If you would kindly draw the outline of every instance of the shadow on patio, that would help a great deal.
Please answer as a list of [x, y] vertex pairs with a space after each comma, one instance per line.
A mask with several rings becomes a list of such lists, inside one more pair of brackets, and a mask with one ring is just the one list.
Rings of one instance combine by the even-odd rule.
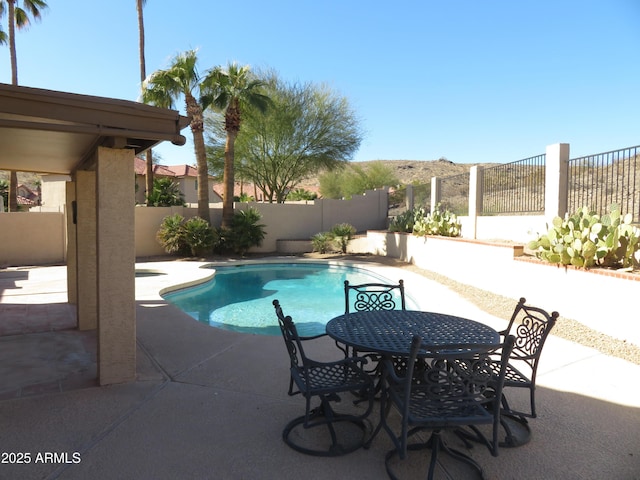
[[[0, 464], [0, 478], [100, 479], [123, 478], [299, 479], [354, 478], [385, 479], [384, 454], [392, 445], [384, 433], [376, 437], [371, 449], [332, 459], [309, 457], [290, 450], [281, 440], [282, 429], [288, 420], [304, 412], [303, 399], [286, 395], [289, 375], [288, 360], [281, 338], [224, 331], [198, 322], [150, 293], [137, 301], [137, 382], [105, 387], [68, 388], [62, 391], [0, 401], [2, 424], [0, 451], [30, 453], [31, 464]], [[545, 348], [538, 384], [537, 399], [540, 417], [531, 421], [533, 436], [530, 443], [516, 449], [502, 449], [496, 459], [483, 447], [475, 446], [470, 453], [484, 468], [487, 479], [640, 479], [640, 413], [639, 366], [552, 337]], [[426, 474], [426, 452], [415, 452], [406, 463], [402, 478], [423, 478]], [[0, 355], [3, 365], [18, 361], [22, 354], [34, 354], [27, 347], [10, 350], [1, 345]], [[324, 338], [311, 354], [326, 358], [335, 358], [335, 343]], [[59, 453], [58, 463], [35, 463], [37, 453]], [[4, 339], [33, 339], [41, 334], [11, 336]], [[428, 283], [432, 295], [440, 294], [438, 284]], [[452, 470], [449, 478], [467, 478]], [[65, 331], [49, 335], [68, 335], [74, 332]]]

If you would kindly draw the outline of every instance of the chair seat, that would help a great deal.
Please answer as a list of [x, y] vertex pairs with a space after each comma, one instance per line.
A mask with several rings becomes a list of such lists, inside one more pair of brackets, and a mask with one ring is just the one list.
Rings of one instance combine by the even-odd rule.
[[[419, 387], [414, 387], [411, 393], [408, 412], [409, 425], [428, 427], [435, 425], [444, 428], [470, 424], [491, 424], [494, 418], [491, 412], [484, 407], [482, 398], [474, 402], [452, 398], [448, 399], [429, 399], [426, 390]], [[392, 388], [388, 392], [401, 411], [404, 404], [402, 388]]]
[[[521, 372], [510, 363], [508, 363], [506, 368], [505, 377], [505, 386], [517, 387], [519, 386], [526, 387], [530, 385], [531, 381], [526, 375]], [[500, 366], [500, 361], [492, 361], [491, 367], [495, 375], [499, 374]]]
[[[339, 363], [315, 365], [292, 370], [292, 375], [296, 384], [301, 391], [313, 395], [325, 393], [341, 392], [352, 389], [357, 390], [371, 387], [371, 378], [361, 370], [354, 367], [352, 363], [347, 363], [339, 362]], [[305, 378], [305, 373], [307, 373], [308, 385]]]

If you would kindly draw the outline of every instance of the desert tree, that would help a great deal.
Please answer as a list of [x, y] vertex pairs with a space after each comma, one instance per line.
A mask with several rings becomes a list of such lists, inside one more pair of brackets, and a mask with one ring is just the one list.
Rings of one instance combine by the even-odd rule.
[[[289, 83], [282, 81], [275, 72], [262, 75], [265, 80], [265, 88], [273, 106], [265, 112], [252, 109], [246, 111], [243, 128], [238, 137], [236, 151], [238, 171], [242, 178], [252, 182], [261, 190], [266, 200], [270, 202], [284, 202], [287, 196], [302, 180], [323, 170], [331, 171], [342, 168], [352, 157], [359, 147], [362, 136], [357, 118], [346, 99], [324, 85]], [[207, 125], [207, 139], [210, 143], [210, 159], [215, 162], [221, 148], [220, 121], [213, 118]]]

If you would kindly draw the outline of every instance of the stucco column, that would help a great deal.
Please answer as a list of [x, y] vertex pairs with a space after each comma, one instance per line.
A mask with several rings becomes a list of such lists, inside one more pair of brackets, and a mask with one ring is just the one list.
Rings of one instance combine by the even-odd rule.
[[437, 177], [431, 177], [431, 195], [430, 202], [431, 206], [430, 211], [431, 212], [435, 211], [436, 206], [441, 200], [441, 179]]
[[99, 147], [97, 151], [96, 174], [97, 210], [97, 227], [96, 232], [98, 260], [97, 278], [98, 290], [98, 376], [101, 385], [134, 381], [136, 372], [135, 280], [135, 225], [134, 151], [129, 149], [114, 149]]
[[406, 206], [406, 210], [409, 211], [414, 209], [414, 196], [413, 185], [409, 184], [406, 187], [405, 200]]
[[76, 181], [65, 182], [65, 209], [67, 249], [66, 255], [67, 273], [67, 295], [69, 304], [77, 305], [78, 301], [77, 268], [77, 254], [76, 223], [77, 219], [76, 208]]
[[545, 197], [545, 216], [550, 224], [555, 216], [563, 217], [567, 213], [568, 203], [567, 195], [568, 185], [568, 164], [570, 151], [569, 144], [563, 143], [546, 146]]
[[477, 220], [478, 214], [482, 212], [483, 182], [483, 172], [482, 167], [476, 166], [470, 167], [469, 184], [468, 212], [469, 220], [468, 224], [471, 228], [471, 232], [462, 232], [464, 238], [476, 239], [477, 235]]
[[97, 300], [97, 269], [96, 220], [96, 173], [92, 171], [77, 171], [75, 175], [76, 183], [76, 198], [75, 215], [76, 219], [77, 267], [76, 271], [78, 303], [77, 312], [79, 330], [89, 330], [97, 328], [98, 321]]

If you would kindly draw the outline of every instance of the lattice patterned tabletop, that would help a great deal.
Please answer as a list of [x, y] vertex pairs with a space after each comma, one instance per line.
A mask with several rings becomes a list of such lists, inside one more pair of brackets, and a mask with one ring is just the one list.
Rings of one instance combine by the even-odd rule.
[[362, 351], [375, 352], [387, 355], [408, 356], [411, 342], [414, 335], [420, 335], [425, 343], [434, 346], [456, 344], [490, 344], [495, 345], [499, 343], [499, 333], [487, 325], [465, 318], [435, 312], [393, 310], [389, 311], [378, 311], [356, 312], [335, 317], [326, 324], [327, 334], [334, 339]]

